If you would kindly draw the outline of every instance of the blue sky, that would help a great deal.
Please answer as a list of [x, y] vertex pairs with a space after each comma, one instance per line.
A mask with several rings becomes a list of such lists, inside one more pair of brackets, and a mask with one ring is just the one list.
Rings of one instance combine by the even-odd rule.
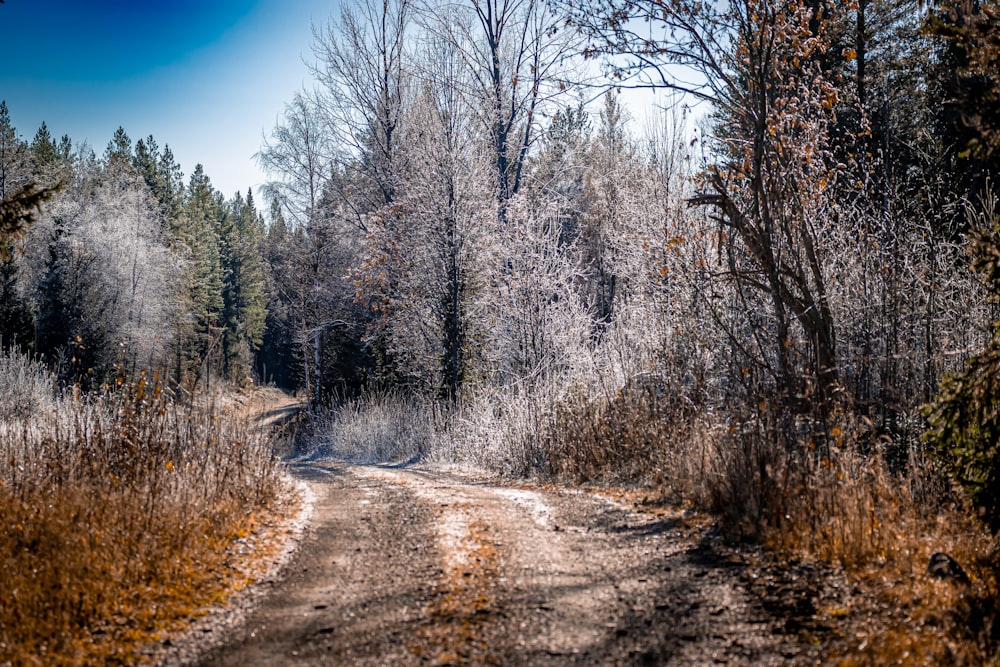
[[57, 138], [67, 133], [75, 143], [87, 141], [100, 155], [117, 127], [122, 125], [133, 140], [152, 134], [161, 146], [169, 144], [187, 177], [200, 161], [216, 187], [227, 196], [266, 180], [251, 158], [293, 94], [310, 80], [303, 58], [310, 58], [311, 23], [323, 23], [339, 10], [336, 0], [6, 0], [0, 7], [0, 99], [6, 100], [15, 127], [29, 141], [43, 120]]

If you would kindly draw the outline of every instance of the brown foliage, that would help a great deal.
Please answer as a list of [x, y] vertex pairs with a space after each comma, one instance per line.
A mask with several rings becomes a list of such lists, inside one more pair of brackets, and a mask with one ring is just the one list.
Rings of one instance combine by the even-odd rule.
[[243, 584], [231, 558], [232, 543], [254, 531], [259, 516], [273, 505], [279, 486], [277, 468], [264, 433], [250, 431], [245, 422], [211, 407], [182, 408], [170, 400], [159, 383], [142, 380], [96, 399], [67, 402], [43, 417], [0, 422], [0, 660], [21, 664], [129, 663], [137, 660], [139, 647], [232, 587]]

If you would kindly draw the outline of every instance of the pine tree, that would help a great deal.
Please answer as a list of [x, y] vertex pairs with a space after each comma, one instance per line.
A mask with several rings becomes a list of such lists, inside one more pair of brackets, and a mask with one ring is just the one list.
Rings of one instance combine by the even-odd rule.
[[73, 148], [71, 138], [66, 133], [61, 137], [57, 147], [57, 153], [60, 160], [68, 165], [72, 161]]
[[31, 144], [31, 150], [36, 166], [43, 169], [56, 163], [59, 159], [58, 148], [47, 127], [46, 123], [42, 122]]
[[5, 201], [16, 193], [28, 180], [26, 160], [26, 146], [18, 137], [15, 129], [10, 119], [9, 112], [5, 101], [0, 101], [0, 201]]
[[202, 166], [198, 164], [191, 176], [182, 209], [174, 231], [176, 239], [186, 247], [187, 265], [184, 283], [186, 318], [179, 323], [177, 365], [178, 379], [210, 382], [213, 362], [218, 356], [223, 331], [220, 318], [223, 307], [223, 276], [220, 255], [219, 230], [226, 214], [223, 198], [213, 187]]
[[0, 347], [15, 344], [26, 348], [32, 336], [32, 319], [29, 311], [18, 295], [17, 284], [18, 267], [13, 244], [24, 233], [38, 211], [41, 203], [51, 195], [52, 191], [35, 187], [27, 181], [28, 171], [26, 147], [18, 137], [10, 119], [6, 103], [0, 101]]
[[1000, 2], [993, 0], [970, 2], [966, 0], [944, 0], [928, 20], [929, 31], [944, 40], [944, 47], [939, 57], [946, 64], [940, 108], [943, 128], [952, 138], [968, 189], [977, 194], [982, 194], [989, 179], [1000, 177]]
[[153, 136], [149, 135], [144, 139], [137, 140], [132, 159], [132, 165], [142, 178], [159, 205], [159, 211], [168, 230], [176, 225], [180, 209], [180, 203], [183, 193], [182, 175], [168, 146], [160, 152], [158, 144]]
[[163, 180], [163, 193], [153, 191], [162, 204], [165, 220], [174, 225], [179, 216], [184, 197], [184, 177], [179, 164], [177, 163], [173, 153], [168, 144], [165, 144], [162, 153], [159, 158], [159, 173]]
[[286, 222], [278, 199], [272, 199], [269, 215], [269, 220], [263, 245], [268, 292], [270, 297], [266, 309], [266, 317], [261, 346], [256, 359], [257, 372], [262, 382], [273, 383], [281, 389], [296, 389], [302, 386], [302, 360], [300, 356], [300, 348], [295, 341], [295, 321], [291, 313], [294, 299], [289, 293], [287, 256], [293, 244], [291, 230]]
[[267, 299], [264, 262], [261, 252], [263, 233], [263, 220], [255, 208], [252, 191], [248, 190], [246, 200], [238, 193], [228, 205], [228, 215], [224, 216], [220, 229], [220, 245], [223, 276], [223, 306], [221, 316], [223, 330], [223, 371], [227, 379], [237, 382], [246, 381], [254, 352], [260, 347], [266, 316]]
[[132, 143], [131, 139], [126, 132], [123, 127], [119, 126], [115, 132], [113, 137], [109, 142], [105, 150], [104, 161], [109, 168], [119, 165], [130, 165], [132, 160]]

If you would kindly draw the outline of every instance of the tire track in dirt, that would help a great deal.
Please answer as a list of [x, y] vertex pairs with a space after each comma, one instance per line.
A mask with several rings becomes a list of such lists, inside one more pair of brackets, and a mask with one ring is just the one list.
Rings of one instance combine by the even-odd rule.
[[286, 572], [237, 634], [201, 661], [205, 665], [308, 664], [383, 665], [570, 665], [649, 664], [696, 665], [718, 663], [766, 665], [810, 662], [795, 637], [774, 632], [774, 624], [745, 596], [737, 564], [725, 562], [705, 548], [706, 528], [686, 524], [680, 511], [640, 512], [595, 494], [548, 488], [497, 486], [469, 475], [426, 468], [358, 467], [340, 463], [315, 462], [292, 467], [294, 475], [309, 485], [316, 497], [313, 523]]

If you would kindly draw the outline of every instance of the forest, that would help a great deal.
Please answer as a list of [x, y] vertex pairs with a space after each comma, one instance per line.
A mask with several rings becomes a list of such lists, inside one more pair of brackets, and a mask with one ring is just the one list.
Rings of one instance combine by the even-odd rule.
[[[19, 498], [28, 517], [32, 490], [107, 484], [129, 474], [198, 464], [181, 442], [161, 453], [153, 437], [87, 441], [86, 447], [119, 447], [85, 472], [51, 473], [38, 441], [66, 456], [57, 436], [90, 418], [119, 433], [104, 409], [144, 430], [142, 415], [201, 414], [207, 430], [222, 428], [199, 397], [269, 385], [304, 398], [309, 416], [296, 448], [365, 462], [420, 460], [470, 465], [509, 478], [554, 478], [570, 484], [639, 485], [710, 513], [729, 539], [833, 562], [865, 581], [877, 560], [885, 577], [906, 578], [915, 559], [923, 569], [931, 546], [959, 558], [976, 582], [972, 593], [910, 590], [912, 633], [884, 633], [866, 649], [977, 664], [998, 655], [996, 530], [1000, 525], [1000, 192], [1000, 5], [994, 0], [730, 0], [463, 0], [364, 0], [315, 25], [307, 61], [312, 83], [292, 98], [255, 156], [272, 180], [258, 193], [218, 193], [200, 165], [186, 178], [167, 144], [117, 131], [102, 154], [39, 126], [30, 141], [0, 104], [0, 343], [1, 494]], [[279, 496], [276, 465], [262, 443], [252, 456], [256, 472], [204, 491], [246, 521], [241, 498], [266, 506]], [[655, 108], [629, 107], [636, 90], [657, 89]], [[205, 521], [226, 527], [232, 519], [206, 507]]]

